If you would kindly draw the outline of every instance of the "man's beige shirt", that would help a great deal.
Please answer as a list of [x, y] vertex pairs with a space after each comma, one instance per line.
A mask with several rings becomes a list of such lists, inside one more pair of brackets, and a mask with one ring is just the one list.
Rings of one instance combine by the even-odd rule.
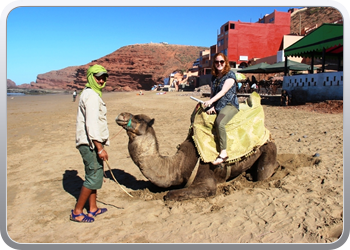
[[95, 140], [105, 145], [109, 145], [109, 133], [107, 123], [107, 110], [106, 105], [97, 93], [93, 90], [89, 88], [85, 88], [80, 97], [77, 115], [76, 126], [76, 148], [80, 145], [89, 145], [92, 150], [95, 147], [92, 141]]

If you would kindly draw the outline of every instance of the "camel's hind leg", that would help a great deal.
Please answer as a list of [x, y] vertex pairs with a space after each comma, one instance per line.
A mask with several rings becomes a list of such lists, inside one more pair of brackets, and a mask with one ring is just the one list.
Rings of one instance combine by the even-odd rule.
[[261, 152], [261, 156], [259, 158], [256, 167], [256, 171], [254, 175], [253, 173], [254, 180], [259, 181], [264, 180], [272, 176], [276, 169], [279, 165], [277, 161], [277, 148], [274, 142], [269, 142], [261, 147], [260, 148]]
[[167, 193], [164, 198], [166, 200], [170, 200], [177, 201], [190, 199], [194, 198], [198, 198], [203, 197], [201, 198], [212, 196], [216, 194], [217, 185], [215, 177], [213, 172], [209, 170], [208, 164], [204, 165], [200, 165], [198, 172], [193, 182], [189, 187], [180, 189], [172, 190]]

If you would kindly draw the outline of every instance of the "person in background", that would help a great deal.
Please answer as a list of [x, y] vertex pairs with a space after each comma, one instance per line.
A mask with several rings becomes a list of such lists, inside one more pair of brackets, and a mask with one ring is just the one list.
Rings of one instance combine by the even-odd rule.
[[174, 86], [176, 91], [179, 91], [179, 85], [184, 83], [185, 81], [186, 83], [186, 79], [183, 79], [183, 74], [182, 70], [176, 70], [174, 73], [174, 82], [173, 80]]
[[73, 95], [73, 102], [75, 102], [77, 94], [76, 90], [74, 90]]
[[254, 83], [256, 84], [256, 90], [254, 90], [258, 93], [260, 93], [260, 87], [259, 82]]
[[257, 81], [254, 75], [252, 75], [252, 83], [257, 83]]
[[242, 84], [243, 83], [239, 82], [237, 83], [238, 87], [237, 91], [238, 89], [238, 92], [241, 92]]
[[287, 91], [283, 89], [281, 93], [281, 105], [284, 106], [288, 106], [289, 101], [289, 97]]
[[210, 100], [204, 102], [204, 107], [210, 107], [206, 112], [209, 114], [217, 114], [215, 121], [215, 125], [217, 133], [219, 138], [220, 148], [220, 152], [218, 156], [214, 162], [211, 162], [215, 165], [218, 165], [227, 160], [228, 159], [227, 150], [227, 138], [225, 126], [239, 111], [239, 106], [237, 94], [236, 89], [236, 78], [235, 73], [230, 70], [229, 62], [226, 56], [222, 53], [217, 53], [213, 58], [212, 72], [211, 91]]
[[257, 91], [257, 89], [258, 87], [256, 83], [253, 83], [251, 87], [252, 91], [258, 92]]
[[[71, 209], [70, 220], [78, 222], [94, 222], [94, 217], [106, 212], [107, 208], [98, 208], [96, 203], [97, 193], [97, 189], [102, 188], [103, 176], [103, 161], [108, 159], [108, 154], [104, 147], [109, 145], [109, 134], [106, 115], [107, 111], [106, 106], [101, 98], [102, 94], [102, 89], [105, 87], [108, 74], [105, 68], [99, 65], [92, 65], [87, 71], [87, 82], [86, 86], [82, 92], [79, 101], [76, 125], [76, 146], [82, 157], [85, 167], [85, 180], [81, 189], [80, 195], [73, 211]], [[87, 201], [89, 201], [89, 209], [88, 214], [83, 214], [83, 209]]]

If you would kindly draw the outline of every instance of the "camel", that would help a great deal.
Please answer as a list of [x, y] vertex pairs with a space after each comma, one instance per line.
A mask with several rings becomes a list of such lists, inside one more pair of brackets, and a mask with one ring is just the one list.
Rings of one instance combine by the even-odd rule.
[[127, 112], [123, 112], [118, 115], [115, 120], [117, 124], [125, 129], [129, 139], [128, 146], [128, 150], [132, 160], [139, 168], [142, 173], [150, 182], [159, 187], [172, 189], [164, 196], [164, 200], [178, 201], [196, 198], [204, 198], [216, 195], [217, 185], [233, 179], [249, 169], [254, 181], [261, 181], [271, 177], [279, 165], [277, 161], [277, 148], [274, 142], [268, 141], [257, 149], [251, 154], [240, 161], [232, 163], [223, 163], [220, 165], [215, 165], [201, 161], [192, 137], [193, 131], [190, 127], [188, 135], [184, 142], [177, 146], [177, 152], [172, 156], [162, 156], [159, 152], [159, 146], [154, 128], [152, 126], [156, 121], [144, 114], [133, 115]]

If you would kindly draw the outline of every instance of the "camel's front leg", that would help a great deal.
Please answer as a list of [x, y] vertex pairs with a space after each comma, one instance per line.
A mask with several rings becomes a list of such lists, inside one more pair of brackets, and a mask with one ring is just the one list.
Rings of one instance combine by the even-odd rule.
[[213, 172], [209, 168], [208, 164], [200, 165], [198, 172], [192, 184], [187, 188], [172, 190], [167, 193], [164, 198], [166, 200], [170, 200], [177, 201], [190, 199], [194, 198], [198, 198], [203, 197], [201, 198], [212, 196], [216, 194], [217, 185], [216, 180]]

